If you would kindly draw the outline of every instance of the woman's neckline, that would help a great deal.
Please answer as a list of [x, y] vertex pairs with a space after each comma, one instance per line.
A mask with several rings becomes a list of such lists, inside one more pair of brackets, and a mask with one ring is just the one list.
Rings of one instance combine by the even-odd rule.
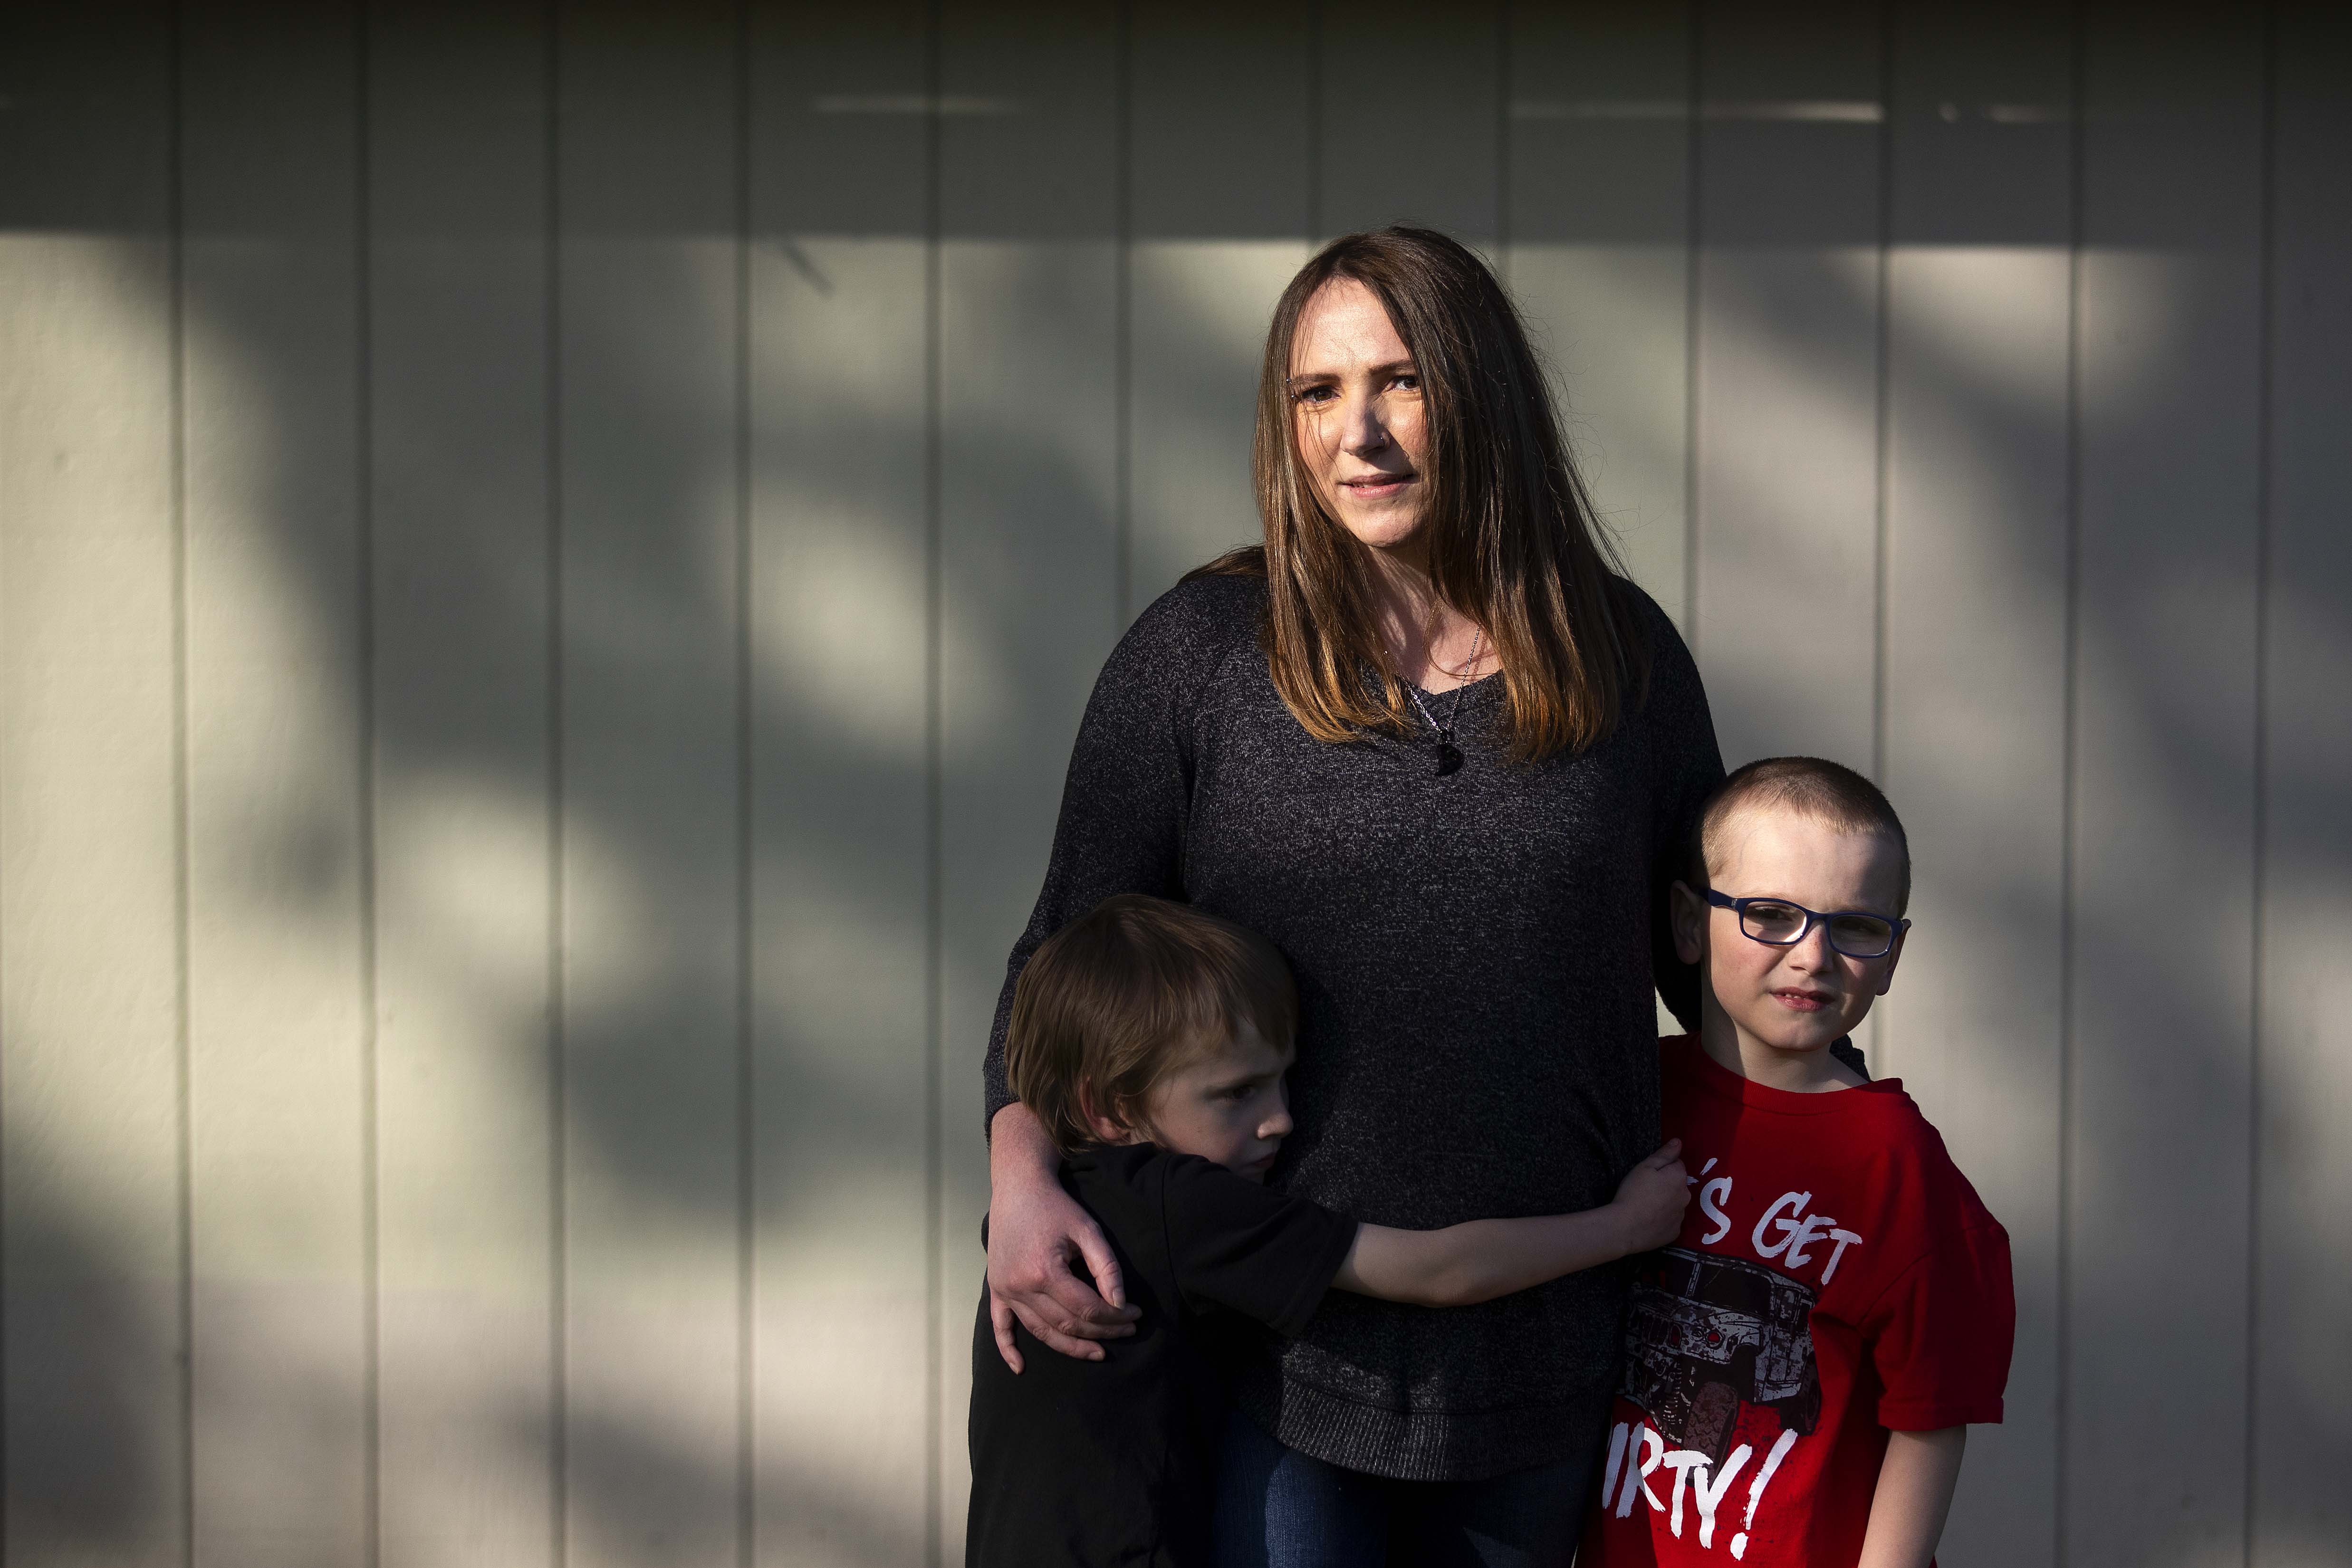
[[1502, 672], [1499, 668], [1484, 675], [1444, 688], [1433, 689], [1414, 682], [1407, 681], [1407, 685], [1425, 697], [1447, 697], [1457, 692], [1467, 692], [1499, 679]]

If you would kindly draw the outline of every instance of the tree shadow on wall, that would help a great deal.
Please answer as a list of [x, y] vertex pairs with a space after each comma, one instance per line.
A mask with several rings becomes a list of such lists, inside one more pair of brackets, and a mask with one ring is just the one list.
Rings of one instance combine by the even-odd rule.
[[[925, 998], [929, 912], [926, 716], [897, 650], [869, 652], [897, 709], [867, 724], [856, 689], [795, 681], [755, 646], [748, 736], [736, 731], [732, 257], [699, 234], [642, 235], [626, 290], [561, 316], [562, 354], [568, 413], [548, 404], [544, 258], [522, 232], [446, 236], [409, 307], [489, 368], [495, 397], [457, 377], [444, 399], [372, 392], [373, 622], [357, 598], [355, 465], [320, 456], [301, 436], [350, 404], [351, 386], [320, 384], [316, 344], [289, 342], [273, 294], [230, 291], [190, 313], [189, 339], [219, 360], [260, 464], [236, 506], [254, 580], [237, 606], [324, 660], [301, 685], [340, 695], [327, 709], [289, 709], [296, 740], [332, 748], [367, 722], [382, 809], [490, 824], [444, 841], [406, 817], [379, 819], [377, 886], [412, 903], [398, 974], [408, 1001], [489, 1065], [449, 1079], [448, 1124], [388, 1161], [466, 1164], [465, 1128], [562, 1138], [572, 1260], [595, 1249], [602, 1291], [639, 1237], [649, 1286], [678, 1281], [675, 1336], [648, 1335], [644, 1370], [607, 1368], [635, 1401], [575, 1401], [566, 1428], [566, 1486], [577, 1540], [646, 1563], [733, 1527], [738, 1457], [692, 1419], [653, 1419], [676, 1336], [697, 1344], [697, 1408], [732, 1376], [739, 1242], [737, 1028], [743, 875], [754, 890], [753, 986], [756, 1312], [779, 1294], [814, 1302], [785, 1321], [808, 1342], [761, 1341], [756, 1357], [814, 1367], [793, 1388], [874, 1389], [881, 1410], [761, 1403], [759, 1421], [837, 1437], [763, 1445], [755, 1480], [764, 1530], [842, 1563], [907, 1563], [924, 1550], [923, 1448], [961, 1425], [953, 1408], [929, 1426]], [[47, 1214], [10, 1195], [9, 1545], [28, 1560], [152, 1550], [180, 1528], [176, 1283], [121, 1283], [128, 1241], [97, 1219]], [[939, 961], [978, 997], [1033, 893], [1068, 738], [1090, 674], [1055, 650], [1108, 644], [1120, 586], [1091, 567], [1037, 592], [1043, 561], [991, 559], [987, 537], [952, 543], [1006, 597], [1054, 601], [1077, 632], [977, 620], [958, 624], [953, 683], [1003, 705], [991, 716], [1021, 742], [981, 758], [1029, 790], [966, 863], [1006, 867]], [[761, 550], [818, 543], [794, 603], [847, 602], [849, 629], [929, 613], [922, 528], [856, 465], [772, 462], [757, 435], [749, 460], [755, 497], [790, 490], [789, 516], [755, 516], [752, 617], [767, 619]], [[307, 866], [256, 919], [264, 935], [352, 925], [358, 801], [302, 816], [264, 800], [212, 796], [196, 828], [267, 862]], [[1104, 457], [1004, 423], [957, 517], [1076, 541], [1105, 539]], [[2231, 722], [2126, 674], [2102, 695], [2150, 747], [2176, 819], [2231, 792]], [[511, 1453], [513, 1474], [548, 1474], [547, 1347], [525, 1345], [513, 1378], [486, 1382], [456, 1418]], [[798, 444], [925, 459], [923, 407], [846, 393], [806, 410]], [[1228, 443], [1253, 368], [1224, 381], [1189, 361], [1139, 437], [1202, 451]], [[264, 1346], [200, 1347], [277, 1379], [294, 1431], [355, 1410], [365, 1368], [271, 1366]], [[2243, 1020], [2179, 967], [2131, 977], [2193, 1048], [2232, 1040]], [[1989, 444], [2027, 440], [2047, 413], [1956, 358], [1925, 371], [1960, 388]], [[1053, 341], [1069, 331], [1053, 266], [1007, 272], [996, 331]], [[1985, 880], [1944, 899], [1975, 927], [2002, 930], [2043, 915], [2044, 884]], [[388, 1493], [385, 1526], [426, 1562], [465, 1558], [432, 1499]], [[820, 311], [849, 287], [804, 247], [763, 309]], [[542, 1163], [490, 1161], [487, 1202], [557, 1211]], [[552, 1129], [547, 955], [566, 938], [561, 1130]], [[2352, 1446], [2347, 1416], [2317, 1400], [2280, 1422], [2327, 1452]], [[733, 812], [747, 744], [754, 798], [806, 814], [755, 821], [746, 846]], [[1773, 691], [1732, 674], [1713, 692], [1718, 709], [1769, 711]], [[951, 1014], [941, 1071], [969, 1077], [981, 1042]], [[1994, 1043], [2017, 1078], [2038, 1073], [2046, 1040]], [[339, 263], [315, 278], [337, 320], [356, 322]], [[2283, 796], [2325, 800], [2339, 781], [2286, 772], [2271, 782]], [[952, 1347], [971, 1281], [950, 1273], [940, 1309]], [[547, 431], [566, 420], [561, 501], [549, 494]], [[1169, 340], [1216, 338], [1223, 323], [1175, 319], [1151, 329]], [[564, 862], [560, 889], [543, 855], [559, 791]], [[2021, 600], [2049, 592], [2037, 559], [2013, 566]], [[377, 365], [398, 360], [400, 322], [377, 318]], [[2338, 843], [2306, 846], [2342, 883], [2352, 865]], [[560, 597], [562, 667], [548, 668], [549, 615]], [[2198, 1071], [2225, 1080], [2236, 1060], [2218, 1043]], [[978, 1196], [957, 1169], [950, 1211]], [[1647, 451], [1680, 444], [1664, 431], [1639, 433]], [[511, 865], [480, 848], [521, 842]]]

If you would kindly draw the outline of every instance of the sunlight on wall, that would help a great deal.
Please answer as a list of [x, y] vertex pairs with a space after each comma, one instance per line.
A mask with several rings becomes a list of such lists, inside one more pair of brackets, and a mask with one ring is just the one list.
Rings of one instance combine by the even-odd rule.
[[159, 1562], [171, 1551], [178, 1485], [177, 984], [169, 528], [168, 316], [156, 296], [168, 256], [152, 242], [16, 232], [0, 239], [0, 518], [7, 541], [0, 570], [0, 701], [7, 733], [0, 750], [0, 1056], [5, 1056], [0, 1147], [6, 1193], [8, 1551], [27, 1560]]
[[[1947, 1560], [2010, 1560], [2025, 1527], [2061, 1518], [2054, 1458], [2158, 1393], [2098, 1315], [2199, 1344], [2181, 1378], [2232, 1411], [2250, 1336], [2263, 1432], [2343, 1448], [2342, 1019], [2352, 1005], [2330, 695], [2352, 683], [2345, 607], [2283, 565], [2258, 622], [2253, 386], [2261, 314], [2308, 303], [2191, 247], [1867, 242], [1878, 217], [1835, 214], [1821, 244], [1733, 244], [1605, 157], [1625, 212], [1587, 211], [1592, 150], [1619, 147], [1686, 174], [1685, 148], [1549, 136], [1690, 114], [1680, 12], [1652, 37], [1504, 40], [1529, 52], [1472, 113], [1467, 96], [1411, 160], [1355, 151], [1302, 110], [1306, 31], [1201, 35], [1202, 52], [1255, 50], [1217, 146], [1313, 132], [1250, 172], [1241, 215], [1164, 216], [1195, 178], [1221, 202], [1185, 117], [1227, 113], [1180, 89], [1118, 76], [1108, 32], [1030, 39], [952, 19], [940, 57], [848, 15], [752, 17], [751, 101], [741, 124], [730, 29], [674, 50], [566, 12], [551, 80], [535, 12], [448, 80], [397, 56], [441, 47], [370, 13], [382, 92], [352, 118], [350, 37], [304, 35], [314, 100], [249, 104], [219, 58], [172, 66], [189, 83], [169, 218], [105, 235], [0, 228], [0, 1192], [12, 1563], [353, 1562], [378, 1509], [384, 1567], [732, 1563], [742, 1477], [762, 1559], [844, 1567], [958, 1557], [964, 1402], [986, 1190], [975, 1066], [1034, 893], [1079, 713], [1123, 625], [1186, 570], [1254, 536], [1252, 402], [1268, 313], [1307, 249], [1288, 212], [1423, 183], [1531, 236], [1500, 249], [1564, 394], [1570, 440], [1631, 570], [1694, 637], [1728, 758], [1811, 749], [1876, 766], [1911, 823], [1918, 926], [1870, 1042], [1874, 1069], [1902, 1075], [2008, 1227], [2018, 1260], [2021, 1330], [2009, 1422], [1978, 1435]], [[1699, 137], [1938, 156], [1992, 127], [2056, 123], [2024, 88], [1954, 89], [1929, 135], [1842, 95], [1710, 103]], [[2221, 1262], [2154, 1301], [2182, 1238], [2137, 1212], [2151, 1144]], [[451, 133], [503, 162], [477, 187], [417, 132], [466, 70], [492, 84]], [[2238, 1474], [2212, 1420], [2157, 1455], [2224, 1489], [2195, 1500], [2210, 1533]], [[1026, 179], [1037, 126], [1076, 126], [1086, 180]], [[1658, 76], [1637, 95], [1542, 84], [1570, 57]], [[2152, 1070], [2085, 1095], [2060, 1081], [2066, 1051]], [[2263, 1552], [2333, 1563], [2340, 1542], [2288, 1519]], [[2074, 1289], [2074, 1412], [2062, 1424], [2061, 1292]], [[1014, 96], [937, 92], [928, 73], [1022, 76]], [[374, 136], [358, 187], [318, 125]], [[1451, 37], [1456, 79], [1497, 68], [1490, 38]], [[2289, 1178], [2248, 1193], [2244, 1130]], [[2191, 906], [2194, 963], [2147, 934]], [[2258, 717], [2252, 638], [2267, 625], [2275, 658]]]
[[[207, 405], [246, 413], [197, 426], [193, 474], [198, 950], [211, 972], [197, 1011], [199, 1096], [208, 1260], [226, 1288], [207, 1345], [208, 1475], [230, 1491], [275, 1484], [290, 1386], [331, 1423], [357, 1398], [352, 1257], [337, 1284], [278, 1287], [357, 1239], [349, 1197], [318, 1173], [357, 1174], [354, 975], [356, 757], [345, 627], [326, 627], [288, 543], [316, 532], [267, 411], [293, 391], [247, 360], [237, 332], [196, 313], [189, 349]], [[490, 1532], [544, 1470], [548, 1255], [512, 1247], [511, 1213], [478, 1203], [546, 1141], [547, 821], [535, 781], [467, 772], [461, 758], [406, 753], [388, 736], [377, 840], [396, 1005], [382, 1010], [388, 1180], [410, 1195], [387, 1245], [386, 1322], [410, 1375], [388, 1394], [398, 1433], [441, 1432], [439, 1450], [394, 1459], [443, 1477], [440, 1491], [400, 1498], [385, 1539], [422, 1562], [450, 1531], [406, 1511], [477, 1508]], [[812, 1560], [870, 1561], [849, 1537], [910, 1549], [920, 1399], [872, 1397], [875, 1365], [907, 1361], [928, 1310], [920, 1252], [875, 1242], [922, 1223], [890, 1176], [906, 1155], [883, 1131], [907, 1118], [906, 986], [923, 971], [923, 929], [816, 817], [761, 849], [760, 1030], [787, 1053], [793, 1098], [869, 1135], [776, 1149], [781, 1185], [760, 1220], [763, 1406], [762, 1493], [792, 1517], [847, 1521]], [[922, 416], [901, 344], [922, 250], [909, 242], [806, 240], [769, 258], [789, 338], [754, 363], [763, 400], [816, 420], [817, 434], [755, 447], [752, 652], [762, 724], [825, 736], [886, 797], [918, 798], [924, 758], [925, 557], [909, 455], [919, 458]], [[732, 1328], [680, 1338], [679, 1315], [706, 1316], [735, 1222], [575, 1134], [567, 1140], [577, 1223], [620, 1242], [585, 1285], [598, 1301], [575, 1328], [589, 1486], [630, 1487], [593, 1456], [655, 1455], [717, 1511], [735, 1460], [732, 1416], [676, 1394], [733, 1378]], [[1134, 603], [1245, 531], [1250, 402], [1266, 311], [1304, 250], [1291, 242], [1163, 242], [1134, 254]], [[1549, 338], [1600, 508], [1661, 601], [1680, 609], [1686, 401], [1681, 257], [1657, 246], [1527, 246], [1514, 255], [1515, 287]], [[1050, 340], [1101, 258], [971, 243], [955, 246], [950, 348], [958, 419], [948, 526], [1000, 529], [1015, 515], [1108, 517], [1108, 367], [1033, 360], [1020, 334]], [[644, 1029], [646, 998], [730, 986], [723, 906], [681, 925], [700, 883], [614, 811], [659, 800], [625, 781], [582, 791], [564, 821], [567, 922], [593, 941], [565, 970], [567, 1019], [582, 1040]], [[654, 461], [633, 487], [581, 500], [686, 524], [700, 575], [646, 569], [634, 527], [587, 536], [568, 559], [570, 644], [584, 668], [662, 666], [685, 682], [733, 611], [733, 461], [717, 443]], [[2014, 1019], [1970, 1010], [1969, 955], [1995, 951], [2033, 892], [1943, 846], [1931, 825], [1921, 840], [1923, 928], [1894, 1018], [1898, 1063], [1932, 1103], [1968, 1093], [1967, 1128], [2046, 1088], [2045, 1041], [1998, 1045]], [[1062, 625], [1034, 621], [1024, 560], [963, 534], [942, 632], [953, 706], [951, 766], [985, 776], [1012, 744], [1059, 759], [1068, 735], [1042, 716], [1073, 710], [1114, 627], [1105, 622], [1065, 661]], [[2057, 418], [2034, 364], [2063, 254], [1913, 248], [1895, 257], [1911, 347], [1993, 430]], [[993, 796], [983, 783], [959, 831], [1020, 848], [989, 880], [997, 913], [947, 953], [957, 1041], [982, 1030], [1053, 799]], [[76, 1227], [101, 1239], [137, 1224], [152, 1179], [104, 1155], [120, 1098], [99, 1079], [65, 1079], [39, 1113]], [[1715, 350], [1769, 366], [1785, 426], [1849, 448], [1874, 442], [1843, 369], [1777, 333], [1767, 301], [1711, 321]], [[2023, 664], [1906, 741], [1905, 768], [2008, 779], [2050, 760], [1999, 694], [2050, 676]], [[1822, 497], [1785, 449], [1725, 442], [1710, 476], [1766, 521], [1757, 535], [1833, 554], [1843, 537], [1811, 538]], [[2047, 572], [2007, 558], [1998, 531], [1948, 528], [1896, 547], [1962, 552], [1920, 570], [2005, 583], [2029, 622], [2057, 613]], [[2048, 504], [1991, 452], [1983, 464], [1918, 476], [1945, 515], [1999, 517]], [[320, 1043], [347, 1042], [337, 1098], [291, 1102], [262, 1082], [266, 1038], [313, 1057], [288, 1083], [319, 1083]], [[2029, 1252], [2048, 1249], [2040, 1207], [1999, 1198], [2017, 1150], [1955, 1139]], [[654, 371], [603, 416], [667, 425], [708, 393]], [[1768, 737], [1770, 682], [1740, 669], [1717, 674], [1717, 701]], [[636, 1562], [643, 1520], [607, 1538], [592, 1512], [573, 1542], [578, 1562]], [[734, 285], [717, 251], [671, 275], [717, 319]], [[1875, 308], [1875, 260], [1859, 254], [1828, 266], [1860, 313]], [[2118, 311], [2153, 324], [2177, 307], [2150, 273]], [[968, 1333], [965, 1272], [950, 1269], [945, 1354]], [[223, 1102], [205, 1069], [235, 1038], [242, 1092]], [[848, 308], [793, 310], [791, 301], [896, 277]], [[952, 1230], [977, 1214], [977, 1171], [958, 1169]], [[1985, 1041], [1962, 1077], [1936, 1060], [1944, 1042]], [[144, 332], [138, 286], [118, 283], [108, 306]], [[151, 830], [145, 879], [169, 878], [169, 834]], [[1731, 540], [1716, 570], [1770, 572]], [[12, 988], [11, 1033], [44, 1028]], [[12, 1140], [31, 1103], [21, 1082], [9, 1098]], [[57, 371], [104, 359], [78, 342]], [[573, 704], [625, 690], [589, 683]], [[321, 1319], [318, 1288], [346, 1302]]]
[[1258, 371], [1270, 317], [1281, 292], [1307, 255], [1299, 241], [1162, 240], [1138, 243], [1131, 251], [1132, 343], [1132, 565], [1125, 602], [1138, 612], [1190, 570], [1237, 545], [1255, 542], [1260, 533], [1250, 471]]
[[1682, 246], [1526, 245], [1512, 246], [1508, 260], [1510, 287], [1554, 373], [1567, 434], [1600, 522], [1614, 537], [1629, 574], [1687, 632], [1688, 278], [1686, 256]]

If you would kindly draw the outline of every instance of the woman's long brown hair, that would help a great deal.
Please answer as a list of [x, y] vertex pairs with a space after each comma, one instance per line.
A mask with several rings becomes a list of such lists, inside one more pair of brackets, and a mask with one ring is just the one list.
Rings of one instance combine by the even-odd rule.
[[1549, 387], [1515, 307], [1487, 267], [1464, 246], [1433, 230], [1401, 226], [1340, 237], [1326, 246], [1295, 277], [1274, 310], [1261, 372], [1252, 467], [1265, 543], [1227, 554], [1200, 573], [1265, 575], [1270, 597], [1265, 641], [1274, 685], [1299, 723], [1320, 740], [1349, 741], [1373, 730], [1406, 731], [1418, 722], [1376, 622], [1378, 563], [1325, 509], [1298, 458], [1290, 380], [1297, 326], [1310, 298], [1335, 277], [1360, 281], [1379, 297], [1421, 376], [1428, 444], [1423, 465], [1431, 577], [1435, 592], [1482, 628], [1500, 660], [1512, 756], [1524, 761], [1584, 750], [1606, 738], [1646, 685], [1650, 651], [1630, 589], [1614, 567], [1561, 435]]

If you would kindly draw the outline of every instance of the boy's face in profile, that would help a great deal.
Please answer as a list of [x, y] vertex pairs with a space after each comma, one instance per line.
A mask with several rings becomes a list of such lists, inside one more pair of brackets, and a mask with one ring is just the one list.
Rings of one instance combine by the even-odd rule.
[[[1901, 951], [1901, 932], [1884, 956], [1854, 959], [1832, 948], [1825, 923], [1816, 923], [1801, 941], [1784, 947], [1746, 936], [1736, 912], [1709, 905], [1679, 883], [1675, 889], [1676, 946], [1685, 961], [1701, 964], [1717, 1003], [1746, 1040], [1775, 1051], [1803, 1054], [1821, 1051], [1860, 1024], [1875, 998], [1887, 992]], [[1900, 925], [1901, 852], [1878, 833], [1846, 833], [1810, 815], [1789, 810], [1760, 808], [1739, 813], [1723, 836], [1722, 862], [1709, 871], [1714, 888], [1731, 898], [1782, 898], [1818, 912], [1866, 911]]]
[[1171, 1152], [1196, 1155], [1225, 1166], [1250, 1180], [1263, 1182], [1285, 1137], [1292, 1129], [1283, 1080], [1294, 1054], [1286, 1042], [1279, 1047], [1267, 1042], [1245, 1021], [1229, 1042], [1201, 1053], [1158, 1082], [1146, 1102], [1143, 1125], [1130, 1130], [1097, 1116], [1096, 1131], [1107, 1145], [1150, 1141]]

